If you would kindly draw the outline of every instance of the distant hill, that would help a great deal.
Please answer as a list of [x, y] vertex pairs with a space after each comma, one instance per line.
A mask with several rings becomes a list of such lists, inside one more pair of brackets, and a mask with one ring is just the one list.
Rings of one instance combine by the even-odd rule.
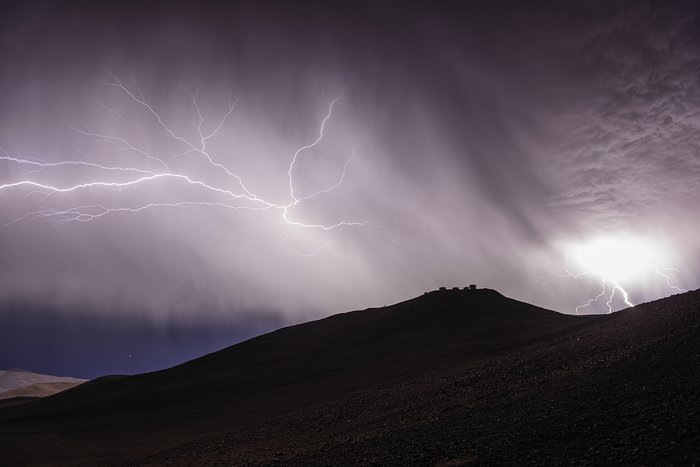
[[68, 377], [63, 377], [41, 374], [19, 369], [9, 369], [7, 370], [0, 370], [0, 399], [5, 399], [15, 397], [45, 397], [75, 386], [87, 381], [83, 379]]
[[19, 388], [14, 389], [0, 393], [0, 400], [18, 397], [46, 397], [74, 387], [83, 383], [81, 382], [54, 382], [50, 383], [41, 383], [33, 384]]
[[10, 463], [33, 462], [54, 464], [124, 462], [135, 464], [322, 465], [351, 464], [382, 465], [421, 465], [609, 463], [644, 464], [698, 462], [699, 408], [700, 292], [696, 291], [645, 304], [612, 315], [579, 317], [564, 315], [504, 297], [494, 290], [482, 290], [433, 292], [392, 306], [347, 313], [275, 331], [167, 370], [135, 376], [98, 379], [52, 397], [0, 409], [0, 448]]

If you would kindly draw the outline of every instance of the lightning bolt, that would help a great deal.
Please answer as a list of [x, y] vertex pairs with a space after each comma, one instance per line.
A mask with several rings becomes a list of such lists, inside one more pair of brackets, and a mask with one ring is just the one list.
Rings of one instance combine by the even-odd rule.
[[662, 271], [673, 271], [677, 273], [681, 272], [677, 268], [664, 267], [653, 265], [648, 266], [653, 267], [656, 273], [665, 279], [666, 284], [668, 287], [681, 293], [688, 292], [688, 290], [671, 284], [671, 280], [668, 274], [667, 274]]
[[[622, 296], [622, 300], [627, 306], [632, 307], [636, 305], [630, 301], [629, 293], [618, 281], [611, 278], [600, 277], [602, 289], [601, 292], [589, 299], [586, 303], [575, 306], [576, 315], [580, 315], [580, 311], [596, 303], [601, 299], [605, 297], [605, 304], [609, 314], [613, 312], [613, 301], [617, 291]], [[665, 284], [671, 289], [680, 292], [687, 292], [687, 290], [672, 284], [669, 275], [664, 273], [663, 270], [670, 271], [679, 272], [679, 270], [674, 268], [664, 267], [652, 264], [647, 264], [640, 269], [648, 269], [653, 271], [664, 279]], [[569, 259], [566, 258], [564, 264], [565, 274], [557, 276], [578, 279], [587, 275], [600, 276], [592, 271], [585, 271], [574, 273], [569, 270]], [[608, 284], [612, 284], [610, 288]]]
[[[599, 294], [594, 297], [589, 299], [587, 303], [582, 305], [577, 305], [575, 309], [577, 315], [581, 315], [580, 314], [581, 309], [588, 307], [599, 300], [602, 297], [606, 295], [607, 289], [605, 279], [602, 279], [602, 290]], [[609, 313], [611, 310], [609, 307]]]
[[294, 154], [288, 170], [288, 174], [290, 195], [294, 203], [299, 201], [294, 193], [293, 174], [294, 167], [299, 156], [302, 152], [310, 149], [316, 146], [323, 138], [325, 126], [327, 122], [331, 117], [333, 108], [336, 103], [339, 99], [339, 97], [337, 97], [331, 101], [326, 115], [321, 122], [318, 138], [312, 143], [299, 148]]
[[[92, 102], [127, 125], [140, 130], [157, 133], [168, 139], [176, 149], [167, 154], [157, 154], [120, 135], [105, 134], [92, 130], [86, 124], [68, 129], [101, 145], [104, 151], [140, 156], [142, 163], [133, 165], [99, 163], [82, 160], [64, 160], [52, 163], [38, 158], [14, 156], [2, 149], [0, 161], [28, 169], [20, 174], [25, 177], [0, 184], [0, 192], [25, 188], [31, 190], [28, 196], [38, 193], [44, 196], [37, 209], [25, 213], [3, 225], [8, 225], [33, 218], [52, 219], [55, 226], [71, 222], [91, 222], [111, 214], [122, 213], [134, 215], [157, 208], [214, 207], [228, 210], [275, 211], [284, 224], [298, 228], [328, 231], [343, 227], [375, 226], [367, 221], [345, 220], [329, 223], [302, 221], [292, 215], [292, 210], [307, 201], [332, 192], [343, 184], [354, 150], [343, 166], [336, 183], [303, 196], [295, 193], [295, 174], [297, 162], [305, 152], [319, 145], [324, 139], [324, 132], [332, 117], [340, 96], [331, 100], [319, 126], [318, 134], [312, 141], [296, 149], [291, 156], [287, 171], [289, 200], [281, 203], [267, 199], [254, 192], [240, 175], [210, 153], [208, 143], [221, 134], [238, 101], [229, 97], [228, 104], [220, 119], [211, 127], [211, 131], [205, 131], [206, 123], [199, 101], [199, 89], [193, 91], [181, 85], [188, 97], [196, 115], [195, 137], [189, 138], [174, 129], [145, 98], [142, 90], [131, 74], [129, 83], [108, 71], [109, 80], [102, 82], [105, 86], [116, 89], [131, 105], [141, 108], [156, 127], [150, 128], [132, 120], [116, 109], [98, 100]], [[105, 203], [83, 204], [62, 209], [41, 206], [49, 197], [73, 192], [90, 194], [133, 189], [138, 186], [189, 186], [199, 193], [217, 197], [212, 202], [196, 199], [174, 202], [147, 201], [135, 206], [111, 206]], [[223, 184], [210, 182], [193, 172], [171, 170], [172, 161], [183, 157], [197, 158], [208, 168], [224, 175], [231, 181]], [[88, 170], [100, 174], [97, 178], [74, 183], [61, 184], [44, 182], [40, 176], [44, 171], [59, 168], [73, 170], [71, 175], [84, 176], [80, 170]]]

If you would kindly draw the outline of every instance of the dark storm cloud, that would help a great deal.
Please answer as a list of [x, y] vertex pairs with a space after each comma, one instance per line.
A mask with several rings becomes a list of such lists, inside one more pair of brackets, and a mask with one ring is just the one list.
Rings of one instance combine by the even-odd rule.
[[[197, 115], [184, 88], [198, 89], [208, 129], [225, 111], [229, 96], [239, 99], [229, 121], [209, 147], [213, 155], [239, 173], [256, 193], [280, 203], [288, 196], [287, 170], [293, 152], [315, 138], [330, 99], [340, 96], [320, 147], [304, 153], [294, 171], [300, 194], [335, 183], [349, 155], [355, 152], [340, 189], [289, 210], [296, 221], [332, 223], [341, 220], [366, 220], [373, 225], [324, 231], [286, 226], [276, 214], [209, 209], [152, 209], [133, 215], [112, 214], [87, 223], [74, 222], [52, 227], [50, 220], [31, 218], [1, 228], [0, 298], [57, 304], [61, 314], [74, 303], [91, 304], [94, 313], [119, 316], [135, 309], [162, 324], [194, 317], [205, 322], [245, 322], [251, 310], [276, 310], [286, 322], [398, 300], [441, 285], [482, 284], [525, 300], [567, 311], [585, 295], [590, 284], [558, 280], [541, 283], [536, 279], [563, 267], [559, 242], [620, 230], [662, 238], [677, 250], [698, 251], [693, 213], [698, 199], [698, 21], [693, 3], [609, 2], [479, 2], [408, 6], [395, 2], [196, 5], [155, 2], [131, 8], [119, 3], [48, 3], [9, 6], [0, 26], [0, 145], [7, 153], [55, 161], [73, 158], [121, 164], [146, 164], [134, 151], [108, 152], [105, 143], [66, 129], [74, 127], [121, 137], [168, 158], [169, 163], [215, 184], [231, 183], [229, 179], [185, 157], [171, 157], [181, 149], [155, 128], [152, 117], [105, 83], [112, 72], [132, 87], [131, 75], [164, 120], [186, 138], [196, 138]], [[97, 190], [40, 199], [26, 190], [2, 191], [2, 224], [47, 204], [64, 209], [90, 202], [134, 207], [145, 201], [222, 200], [171, 182], [118, 191]], [[32, 175], [53, 183], [75, 183], [104, 175], [88, 171], [48, 170]], [[18, 166], [3, 162], [1, 184], [26, 176]], [[697, 265], [680, 264], [689, 287], [700, 277]], [[684, 219], [672, 232], [663, 228], [672, 216]]]
[[697, 196], [700, 180], [700, 148], [698, 144], [700, 97], [697, 92], [700, 67], [698, 44], [700, 33], [697, 15], [681, 13], [662, 5], [656, 8], [643, 4], [622, 8], [614, 15], [601, 21], [585, 36], [576, 51], [590, 69], [582, 76], [592, 84], [589, 89], [582, 90], [579, 102], [574, 103], [566, 113], [562, 144], [558, 158], [572, 190], [563, 192], [559, 202], [570, 208], [587, 212], [591, 219], [612, 223], [642, 215], [659, 203], [675, 203], [681, 196]]

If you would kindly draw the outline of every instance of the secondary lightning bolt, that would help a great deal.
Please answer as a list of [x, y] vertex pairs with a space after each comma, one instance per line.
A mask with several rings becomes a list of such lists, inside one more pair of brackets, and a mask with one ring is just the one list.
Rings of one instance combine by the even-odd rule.
[[[577, 315], [580, 315], [580, 310], [584, 308], [588, 307], [599, 300], [602, 297], [606, 295], [607, 291], [606, 283], [604, 279], [602, 279], [602, 290], [599, 294], [594, 297], [589, 299], [587, 303], [582, 305], [577, 305], [575, 309]], [[609, 313], [611, 311], [610, 307], [609, 309]]]
[[297, 159], [301, 153], [316, 146], [323, 139], [326, 122], [331, 118], [334, 105], [340, 99], [337, 97], [331, 101], [329, 105], [328, 111], [321, 123], [317, 139], [312, 143], [299, 148], [293, 155], [288, 171], [289, 186], [290, 196], [295, 204], [300, 200], [294, 195], [293, 172]]
[[650, 265], [650, 267], [653, 267], [656, 273], [665, 279], [666, 285], [670, 288], [675, 290], [681, 293], [687, 292], [689, 290], [671, 284], [671, 279], [667, 274], [663, 272], [664, 270], [669, 271], [673, 271], [677, 273], [681, 272], [678, 269], [653, 265]]

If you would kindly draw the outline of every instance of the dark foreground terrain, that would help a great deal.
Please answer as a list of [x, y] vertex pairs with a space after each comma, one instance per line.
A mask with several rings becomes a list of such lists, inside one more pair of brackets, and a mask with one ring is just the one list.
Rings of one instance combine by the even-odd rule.
[[270, 333], [165, 371], [129, 377], [109, 377], [87, 383], [57, 395], [0, 409], [0, 465], [58, 464], [199, 465], [512, 465], [611, 464], [634, 465], [697, 465], [700, 461], [700, 291], [685, 293], [606, 316], [573, 317], [538, 308], [486, 290], [431, 293], [390, 307], [348, 313]]

